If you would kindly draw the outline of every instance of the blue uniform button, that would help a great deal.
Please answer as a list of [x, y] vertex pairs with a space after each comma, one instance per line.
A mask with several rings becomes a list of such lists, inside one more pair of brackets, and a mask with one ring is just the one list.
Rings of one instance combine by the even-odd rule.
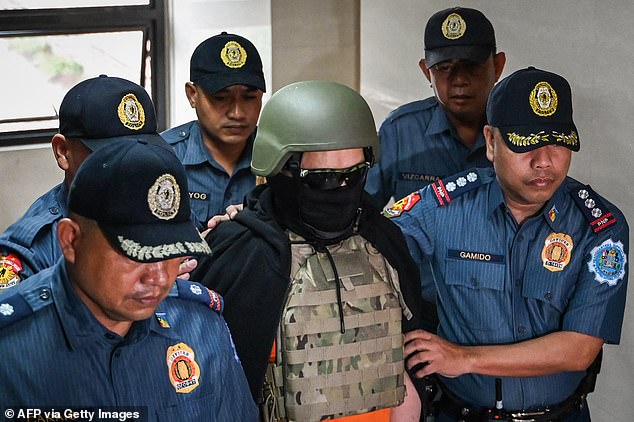
[[106, 338], [111, 340], [115, 338], [115, 335], [112, 333], [106, 333], [105, 336]]
[[50, 213], [54, 215], [58, 215], [59, 213], [59, 208], [55, 207], [50, 207], [49, 210]]
[[186, 132], [185, 131], [181, 131], [180, 133], [179, 131], [179, 136], [184, 137], [186, 136]]
[[520, 333], [524, 333], [526, 331], [526, 327], [524, 325], [520, 325], [518, 328], [518, 332]]
[[114, 352], [114, 356], [118, 358], [121, 354], [121, 350], [119, 349]]
[[476, 277], [472, 277], [470, 281], [472, 286], [475, 287], [479, 286], [478, 285], [478, 281]]
[[47, 288], [42, 288], [40, 291], [39, 296], [41, 300], [48, 300], [50, 297], [50, 290]]
[[551, 292], [547, 292], [544, 294], [544, 298], [549, 301], [552, 299], [552, 294]]
[[521, 280], [520, 279], [516, 279], [518, 280], [515, 280], [515, 286], [516, 288], [520, 288], [521, 284]]

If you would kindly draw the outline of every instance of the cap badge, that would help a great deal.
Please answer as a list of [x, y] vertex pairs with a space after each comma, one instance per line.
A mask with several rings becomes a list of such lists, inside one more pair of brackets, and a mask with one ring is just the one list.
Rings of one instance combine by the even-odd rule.
[[124, 126], [132, 130], [138, 130], [143, 128], [145, 124], [145, 115], [143, 107], [134, 94], [129, 93], [123, 97], [118, 107], [118, 115], [121, 122]]
[[227, 67], [232, 68], [241, 68], [245, 64], [247, 59], [247, 55], [246, 51], [238, 42], [234, 41], [228, 41], [225, 45], [220, 54], [222, 60]]
[[7, 288], [14, 286], [21, 282], [21, 278], [19, 273], [22, 269], [22, 265], [18, 257], [13, 254], [8, 254], [10, 255], [4, 256], [0, 255], [0, 291]]
[[465, 34], [467, 25], [463, 18], [459, 15], [455, 13], [451, 13], [444, 21], [442, 25], [442, 32], [444, 36], [448, 39], [453, 40], [457, 39], [461, 37]]
[[165, 174], [158, 177], [154, 183], [150, 188], [148, 192], [148, 205], [153, 215], [162, 220], [169, 220], [175, 217], [178, 212], [180, 204], [180, 189], [176, 180], [171, 174]]
[[540, 116], [545, 117], [550, 116], [556, 112], [558, 104], [557, 94], [556, 93], [549, 83], [543, 81], [536, 84], [536, 85], [530, 94], [529, 99], [530, 104], [534, 113]]
[[182, 342], [168, 348], [166, 360], [169, 372], [170, 381], [175, 389], [177, 393], [189, 393], [199, 386], [200, 382], [200, 368], [198, 364], [195, 360], [195, 353], [189, 346]]
[[571, 236], [561, 233], [551, 233], [546, 239], [541, 255], [542, 257], [543, 267], [552, 272], [562, 271], [570, 261], [571, 257], [571, 253], [574, 246]]

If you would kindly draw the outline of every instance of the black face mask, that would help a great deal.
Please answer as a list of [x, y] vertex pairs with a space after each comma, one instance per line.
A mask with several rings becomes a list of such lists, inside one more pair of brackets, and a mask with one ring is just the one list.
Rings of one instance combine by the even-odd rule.
[[[295, 232], [310, 240], [318, 240], [326, 244], [335, 243], [350, 236], [353, 231], [361, 205], [361, 200], [367, 172], [367, 167], [363, 167], [354, 172], [347, 173], [335, 171], [329, 172], [325, 171], [300, 175], [298, 173], [293, 177], [279, 174], [269, 179], [269, 183], [273, 191], [275, 207], [283, 225]], [[344, 186], [337, 186], [345, 181]]]

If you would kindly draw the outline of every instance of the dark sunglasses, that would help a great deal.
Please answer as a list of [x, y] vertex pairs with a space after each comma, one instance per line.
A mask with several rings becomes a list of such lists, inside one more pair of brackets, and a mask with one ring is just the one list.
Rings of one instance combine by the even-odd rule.
[[363, 162], [351, 167], [343, 169], [299, 169], [299, 177], [301, 182], [305, 185], [311, 188], [321, 190], [330, 190], [345, 186], [354, 185], [363, 181], [367, 173], [369, 166], [369, 162]]

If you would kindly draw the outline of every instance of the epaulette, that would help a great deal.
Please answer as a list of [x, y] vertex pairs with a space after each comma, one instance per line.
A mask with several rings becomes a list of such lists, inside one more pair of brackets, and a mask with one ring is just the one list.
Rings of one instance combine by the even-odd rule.
[[389, 113], [385, 120], [390, 122], [395, 120], [403, 116], [408, 114], [417, 112], [431, 108], [436, 102], [433, 97], [424, 100], [420, 100], [405, 104], [401, 106]]
[[[0, 296], [0, 329], [4, 328], [21, 320], [41, 309], [53, 303], [51, 290], [49, 286], [43, 285], [38, 286], [28, 286], [28, 290], [21, 289], [22, 286], [16, 287], [6, 291], [6, 293]], [[30, 298], [31, 303], [25, 299]]]
[[224, 307], [224, 300], [221, 295], [214, 291], [207, 288], [200, 283], [177, 279], [176, 282], [176, 286], [178, 293], [178, 297], [188, 300], [201, 302], [219, 314], [222, 314]]
[[166, 142], [173, 145], [182, 141], [188, 138], [190, 133], [191, 123], [190, 122], [168, 130], [162, 133], [161, 135]]
[[581, 185], [570, 189], [570, 193], [575, 203], [582, 213], [595, 234], [617, 222], [616, 218], [604, 204], [597, 193], [588, 185]]
[[430, 184], [430, 188], [433, 191], [435, 200], [439, 206], [445, 206], [453, 199], [469, 191], [478, 187], [482, 184], [478, 173], [476, 169], [470, 169], [437, 181]]

